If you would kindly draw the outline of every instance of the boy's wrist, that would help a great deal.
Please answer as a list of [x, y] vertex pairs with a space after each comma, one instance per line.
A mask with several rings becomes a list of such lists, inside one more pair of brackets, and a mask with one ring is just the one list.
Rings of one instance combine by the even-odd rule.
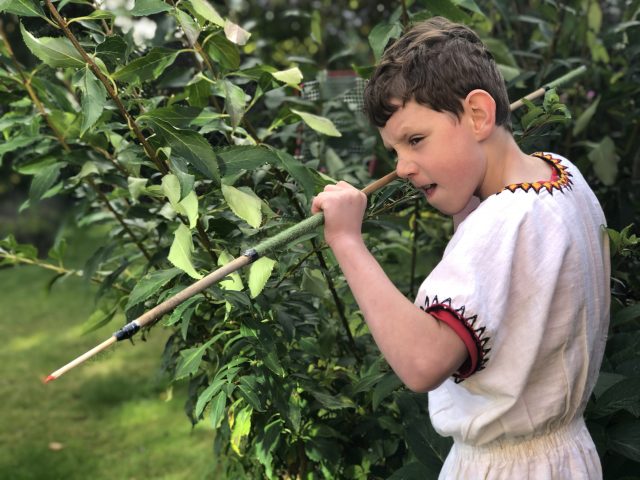
[[334, 252], [341, 251], [352, 251], [352, 250], [364, 247], [366, 248], [361, 234], [359, 232], [358, 234], [344, 235], [340, 235], [330, 240], [326, 241]]

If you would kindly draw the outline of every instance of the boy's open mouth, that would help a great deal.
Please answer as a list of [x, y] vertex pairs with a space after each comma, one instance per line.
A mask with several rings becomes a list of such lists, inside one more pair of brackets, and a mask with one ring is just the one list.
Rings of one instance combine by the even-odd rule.
[[437, 184], [433, 183], [431, 184], [426, 185], [422, 187], [421, 188], [421, 189], [425, 194], [428, 197], [432, 195], [436, 188]]

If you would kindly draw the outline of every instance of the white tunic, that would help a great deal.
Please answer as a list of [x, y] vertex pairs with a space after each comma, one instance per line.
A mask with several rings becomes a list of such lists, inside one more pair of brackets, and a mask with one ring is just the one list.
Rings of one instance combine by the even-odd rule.
[[445, 310], [452, 314], [476, 348], [473, 370], [446, 381], [429, 395], [429, 411], [434, 428], [442, 435], [454, 437], [454, 445], [440, 474], [440, 479], [594, 479], [602, 477], [598, 455], [582, 419], [584, 408], [596, 381], [604, 350], [609, 318], [609, 257], [604, 215], [595, 196], [576, 167], [566, 159], [554, 154], [537, 154], [556, 167], [559, 179], [540, 183], [512, 185], [486, 199], [461, 223], [447, 247], [442, 260], [422, 284], [415, 303], [427, 311]]

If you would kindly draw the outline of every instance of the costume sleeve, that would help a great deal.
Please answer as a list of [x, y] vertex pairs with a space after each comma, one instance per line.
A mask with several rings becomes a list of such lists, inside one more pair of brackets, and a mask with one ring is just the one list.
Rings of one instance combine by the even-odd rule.
[[514, 194], [509, 197], [503, 194], [501, 198], [488, 198], [461, 223], [447, 247], [441, 261], [422, 284], [415, 302], [420, 308], [451, 327], [465, 344], [469, 353], [468, 359], [454, 376], [455, 381], [459, 382], [485, 368], [505, 336], [506, 329], [512, 329], [509, 338], [520, 335], [525, 338], [515, 341], [527, 341], [526, 336], [530, 334], [533, 342], [540, 338], [544, 327], [543, 322], [531, 323], [528, 331], [515, 323], [531, 320], [519, 318], [519, 312], [539, 312], [543, 319], [553, 296], [553, 286], [559, 274], [567, 244], [562, 231], [550, 236], [548, 229], [554, 228], [554, 221], [544, 209], [532, 208], [531, 202], [519, 203]]

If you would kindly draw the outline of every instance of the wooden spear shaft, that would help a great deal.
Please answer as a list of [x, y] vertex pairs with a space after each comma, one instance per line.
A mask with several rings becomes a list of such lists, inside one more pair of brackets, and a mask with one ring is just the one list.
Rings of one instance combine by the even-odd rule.
[[[116, 332], [109, 338], [95, 347], [70, 362], [46, 377], [45, 383], [52, 381], [119, 341], [130, 338], [143, 327], [150, 324], [172, 310], [184, 301], [201, 292], [236, 271], [250, 264], [262, 256], [299, 238], [305, 234], [311, 232], [324, 223], [324, 214], [320, 212], [279, 233], [272, 237], [265, 240], [220, 268], [214, 271], [148, 311]], [[524, 98], [530, 100], [540, 97], [549, 89], [571, 81], [585, 72], [586, 68], [582, 66], [533, 92]], [[361, 192], [369, 195], [398, 178], [394, 171], [364, 187]], [[510, 111], [515, 110], [524, 104], [522, 100], [518, 100], [510, 105]]]
[[[89, 359], [118, 341], [130, 338], [141, 328], [150, 324], [172, 310], [186, 300], [208, 288], [233, 273], [272, 251], [314, 230], [324, 222], [324, 216], [321, 212], [306, 219], [246, 251], [240, 256], [187, 287], [172, 297], [154, 307], [116, 332], [108, 339], [70, 362], [46, 377], [45, 383], [57, 379], [65, 373]], [[397, 178], [396, 172], [392, 172], [361, 189], [365, 194], [369, 195]]]

